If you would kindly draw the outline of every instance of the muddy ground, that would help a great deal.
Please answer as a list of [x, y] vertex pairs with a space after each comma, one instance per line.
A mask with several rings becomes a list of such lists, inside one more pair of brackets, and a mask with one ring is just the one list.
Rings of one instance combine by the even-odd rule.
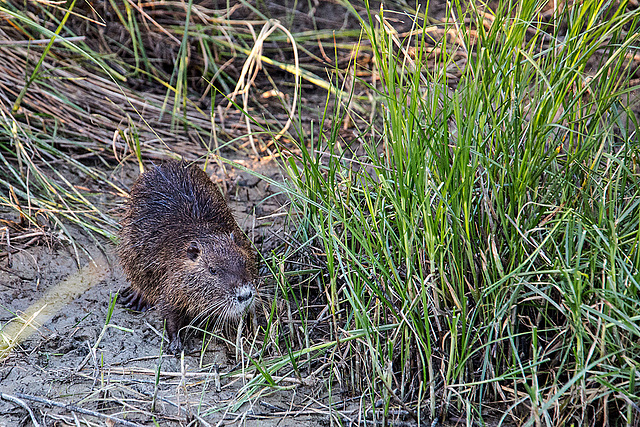
[[[235, 398], [244, 381], [240, 378], [219, 378], [215, 371], [222, 373], [237, 369], [241, 361], [230, 346], [216, 340], [201, 354], [202, 336], [193, 336], [187, 340], [188, 353], [182, 366], [180, 358], [161, 353], [162, 319], [152, 310], [143, 314], [126, 309], [117, 303], [104, 336], [98, 341], [107, 321], [110, 299], [128, 285], [115, 256], [113, 244], [105, 240], [95, 241], [81, 231], [74, 230], [79, 249], [77, 254], [72, 246], [56, 239], [38, 236], [27, 246], [20, 240], [38, 230], [13, 231], [7, 227], [2, 235], [12, 254], [0, 260], [0, 323], [6, 327], [24, 325], [17, 317], [29, 316], [35, 307], [55, 307], [25, 328], [31, 332], [0, 364], [0, 391], [14, 397], [21, 393], [46, 399], [51, 402], [36, 402], [20, 398], [44, 425], [75, 425], [77, 418], [93, 425], [113, 425], [112, 421], [51, 406], [53, 402], [67, 404], [144, 425], [186, 425], [197, 416], [203, 425], [211, 424], [276, 425], [324, 425], [327, 419], [302, 406], [301, 393], [283, 390], [269, 396], [256, 396], [234, 413], [222, 413]], [[276, 246], [286, 201], [270, 184], [244, 172], [230, 170], [222, 183], [220, 173], [213, 173], [214, 180], [226, 185], [229, 203], [240, 225], [263, 252]], [[0, 399], [0, 426], [32, 425], [27, 410], [18, 403]], [[274, 162], [263, 161], [247, 166], [271, 178], [282, 181]], [[126, 189], [138, 173], [132, 163], [119, 169], [117, 178]], [[20, 222], [14, 213], [0, 212], [0, 218], [6, 222]], [[161, 371], [157, 388], [157, 403], [154, 409], [151, 403], [156, 392], [155, 373]], [[107, 200], [105, 205], [112, 206], [123, 200]]]

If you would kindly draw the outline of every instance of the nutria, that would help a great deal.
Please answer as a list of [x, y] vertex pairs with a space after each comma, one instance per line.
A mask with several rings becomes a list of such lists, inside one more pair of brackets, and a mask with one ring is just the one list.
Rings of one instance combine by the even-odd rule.
[[176, 353], [184, 347], [177, 332], [192, 321], [212, 317], [215, 323], [238, 319], [253, 306], [256, 290], [256, 254], [248, 240], [238, 226], [220, 191], [203, 170], [184, 162], [170, 161], [141, 174], [133, 185], [119, 236], [118, 253], [125, 273], [131, 285], [125, 300], [126, 305], [137, 310], [143, 310], [155, 304], [166, 321], [166, 328], [170, 341], [169, 350]]

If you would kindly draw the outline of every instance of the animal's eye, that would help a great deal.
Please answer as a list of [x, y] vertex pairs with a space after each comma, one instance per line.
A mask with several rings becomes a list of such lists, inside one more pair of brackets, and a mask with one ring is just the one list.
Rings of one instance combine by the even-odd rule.
[[216, 269], [213, 267], [209, 267], [209, 271], [211, 275], [216, 275], [217, 273]]
[[199, 257], [200, 253], [200, 249], [197, 243], [195, 241], [190, 243], [189, 247], [187, 249], [187, 254], [188, 258], [192, 261], [194, 261]]

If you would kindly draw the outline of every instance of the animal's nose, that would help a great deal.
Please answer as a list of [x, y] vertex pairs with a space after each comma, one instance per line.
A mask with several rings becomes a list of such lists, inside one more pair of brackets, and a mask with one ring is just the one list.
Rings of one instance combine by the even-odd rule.
[[253, 291], [250, 289], [243, 289], [241, 290], [240, 290], [237, 296], [237, 298], [238, 302], [243, 303], [248, 301], [252, 299], [253, 297]]

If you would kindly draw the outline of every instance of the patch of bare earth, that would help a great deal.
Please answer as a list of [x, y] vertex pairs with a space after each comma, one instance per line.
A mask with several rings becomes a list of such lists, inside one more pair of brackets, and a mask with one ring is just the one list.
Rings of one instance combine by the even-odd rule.
[[[31, 425], [32, 421], [26, 407], [30, 408], [36, 420], [46, 425], [74, 425], [76, 418], [100, 425], [150, 425], [156, 421], [161, 425], [186, 425], [194, 419], [203, 425], [234, 424], [241, 421], [247, 425], [323, 425], [327, 418], [305, 408], [300, 396], [314, 391], [310, 386], [305, 394], [292, 389], [265, 396], [256, 396], [235, 411], [226, 411], [249, 377], [241, 373], [227, 374], [251, 363], [223, 341], [193, 333], [187, 340], [188, 351], [183, 360], [162, 352], [162, 320], [153, 309], [143, 314], [126, 309], [116, 304], [107, 327], [109, 303], [116, 293], [127, 286], [110, 242], [96, 242], [79, 231], [74, 231], [79, 249], [77, 256], [71, 245], [51, 236], [25, 242], [32, 235], [41, 232], [32, 228], [22, 229], [18, 226], [19, 218], [9, 212], [0, 212], [0, 217], [6, 225], [1, 233], [3, 245], [0, 254], [0, 322], [6, 332], [13, 325], [25, 329], [24, 338], [0, 364], [0, 393], [20, 401], [0, 399], [0, 426]], [[285, 200], [274, 187], [259, 178], [228, 167], [226, 175], [217, 166], [209, 168], [214, 178], [226, 191], [230, 205], [240, 225], [254, 241], [259, 250], [266, 252], [280, 244]], [[275, 163], [267, 161], [252, 163], [247, 160], [244, 165], [272, 179], [281, 180]], [[57, 305], [60, 309], [35, 323], [26, 318], [47, 305]], [[130, 165], [119, 170], [119, 179], [126, 188], [138, 172]], [[246, 352], [250, 352], [251, 328], [246, 327], [243, 343]]]

